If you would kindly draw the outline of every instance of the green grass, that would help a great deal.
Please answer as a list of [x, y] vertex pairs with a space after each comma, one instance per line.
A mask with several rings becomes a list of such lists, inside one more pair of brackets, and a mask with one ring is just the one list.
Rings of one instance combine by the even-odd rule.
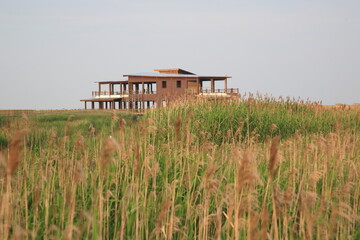
[[[5, 142], [0, 157], [0, 193], [2, 197], [0, 209], [0, 238], [57, 239], [67, 238], [96, 239], [240, 239], [249, 238], [260, 239], [267, 235], [274, 239], [300, 239], [304, 238], [323, 239], [355, 239], [359, 234], [359, 211], [360, 187], [358, 183], [359, 155], [359, 120], [355, 111], [327, 110], [316, 104], [266, 99], [257, 99], [238, 102], [206, 101], [190, 102], [150, 111], [142, 116], [110, 111], [31, 112], [26, 116], [6, 117], [0, 128], [0, 145], [2, 135]], [[4, 161], [13, 161], [17, 171], [9, 175], [10, 164], [6, 165]], [[279, 134], [282, 138], [280, 145], [272, 144], [271, 140]], [[275, 156], [274, 170], [269, 168], [270, 153]], [[13, 143], [14, 138], [23, 143], [24, 147]], [[26, 133], [16, 134], [20, 129], [27, 129]]]
[[[291, 137], [296, 132], [303, 135], [309, 135], [317, 133], [327, 134], [335, 130], [337, 124], [342, 129], [346, 128], [353, 129], [360, 129], [359, 121], [356, 121], [356, 112], [352, 112], [345, 115], [334, 111], [326, 110], [319, 111], [316, 105], [312, 106], [301, 104], [297, 102], [277, 102], [260, 100], [258, 101], [246, 101], [244, 100], [239, 103], [234, 101], [230, 103], [221, 101], [211, 102], [207, 101], [199, 102], [186, 106], [182, 105], [171, 108], [166, 108], [153, 112], [147, 114], [146, 117], [150, 117], [156, 119], [158, 128], [166, 128], [169, 123], [174, 124], [179, 118], [183, 124], [190, 124], [190, 131], [199, 136], [201, 132], [210, 133], [210, 140], [218, 144], [232, 141], [235, 134], [240, 130], [240, 135], [243, 140], [252, 135], [258, 137], [258, 140], [263, 141], [270, 136], [280, 135], [284, 139]], [[231, 137], [228, 139], [229, 133]], [[270, 128], [273, 124], [273, 129]]]

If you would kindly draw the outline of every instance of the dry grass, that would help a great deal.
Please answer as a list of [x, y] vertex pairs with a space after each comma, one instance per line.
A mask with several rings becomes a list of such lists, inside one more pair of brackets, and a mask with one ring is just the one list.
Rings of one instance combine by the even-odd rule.
[[[46, 123], [43, 119], [28, 117], [13, 119], [10, 124], [1, 126], [1, 130], [9, 139], [8, 147], [2, 149], [0, 156], [0, 239], [7, 239], [223, 239], [358, 239], [360, 235], [359, 212], [360, 187], [359, 182], [360, 169], [359, 148], [359, 120], [354, 112], [340, 109], [323, 110], [320, 106], [308, 104], [300, 114], [306, 116], [308, 109], [316, 113], [316, 120], [328, 125], [328, 116], [333, 116], [339, 123], [326, 132], [319, 128], [318, 132], [307, 132], [307, 126], [280, 138], [277, 131], [286, 132], [282, 121], [270, 122], [266, 128], [257, 123], [257, 130], [252, 129], [245, 119], [236, 119], [236, 129], [227, 128], [225, 120], [237, 116], [236, 107], [258, 112], [264, 111], [285, 116], [283, 110], [287, 103], [272, 102], [266, 103], [252, 99], [247, 102], [220, 105], [221, 109], [231, 110], [221, 118], [221, 112], [214, 111], [217, 103], [209, 103], [205, 108], [203, 103], [180, 104], [165, 109], [152, 111], [139, 120], [134, 122], [116, 114], [107, 114], [107, 122], [102, 125], [91, 118], [76, 119], [76, 111], [73, 119], [63, 116], [59, 125], [59, 117], [53, 117], [53, 122]], [[295, 105], [287, 108], [293, 118], [283, 117], [284, 121], [300, 121], [295, 112], [299, 107]], [[218, 124], [211, 119], [218, 119], [223, 124]]]

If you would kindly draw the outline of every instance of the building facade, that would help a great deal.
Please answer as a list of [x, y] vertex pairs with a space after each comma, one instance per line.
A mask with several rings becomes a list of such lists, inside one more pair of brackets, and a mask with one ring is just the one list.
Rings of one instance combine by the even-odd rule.
[[179, 68], [173, 69], [155, 69], [154, 72], [122, 75], [128, 80], [118, 81], [97, 81], [98, 87], [97, 91], [92, 91], [92, 98], [80, 100], [85, 103], [85, 109], [88, 109], [88, 103], [91, 109], [134, 109], [141, 110], [150, 108], [163, 106], [177, 99], [189, 97], [206, 98], [223, 98], [227, 99], [239, 97], [239, 89], [235, 88], [227, 88], [227, 83], [230, 76], [203, 76], [195, 74]]

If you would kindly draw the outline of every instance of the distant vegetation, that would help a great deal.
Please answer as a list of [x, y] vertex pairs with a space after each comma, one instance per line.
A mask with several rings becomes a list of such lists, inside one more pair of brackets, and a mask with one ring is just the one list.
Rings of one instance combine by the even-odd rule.
[[239, 101], [207, 101], [181, 102], [169, 107], [151, 110], [142, 115], [113, 111], [82, 111], [32, 112], [0, 117], [0, 238], [37, 239], [214, 239], [359, 239], [360, 187], [359, 183], [360, 113], [356, 110], [341, 108], [326, 108], [316, 103], [266, 98], [258, 98]]

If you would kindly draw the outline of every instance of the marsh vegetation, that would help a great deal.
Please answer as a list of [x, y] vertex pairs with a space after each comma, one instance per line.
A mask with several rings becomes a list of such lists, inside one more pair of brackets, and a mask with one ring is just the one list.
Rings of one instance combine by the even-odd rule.
[[360, 190], [359, 177], [360, 171], [359, 142], [360, 113], [352, 110], [327, 109], [316, 103], [308, 103], [283, 99], [252, 98], [238, 102], [209, 101], [181, 102], [165, 108], [151, 110], [140, 116], [118, 112], [104, 111], [77, 111], [40, 114], [31, 113], [12, 117], [0, 116], [0, 239], [252, 239], [360, 239], [359, 211]]

